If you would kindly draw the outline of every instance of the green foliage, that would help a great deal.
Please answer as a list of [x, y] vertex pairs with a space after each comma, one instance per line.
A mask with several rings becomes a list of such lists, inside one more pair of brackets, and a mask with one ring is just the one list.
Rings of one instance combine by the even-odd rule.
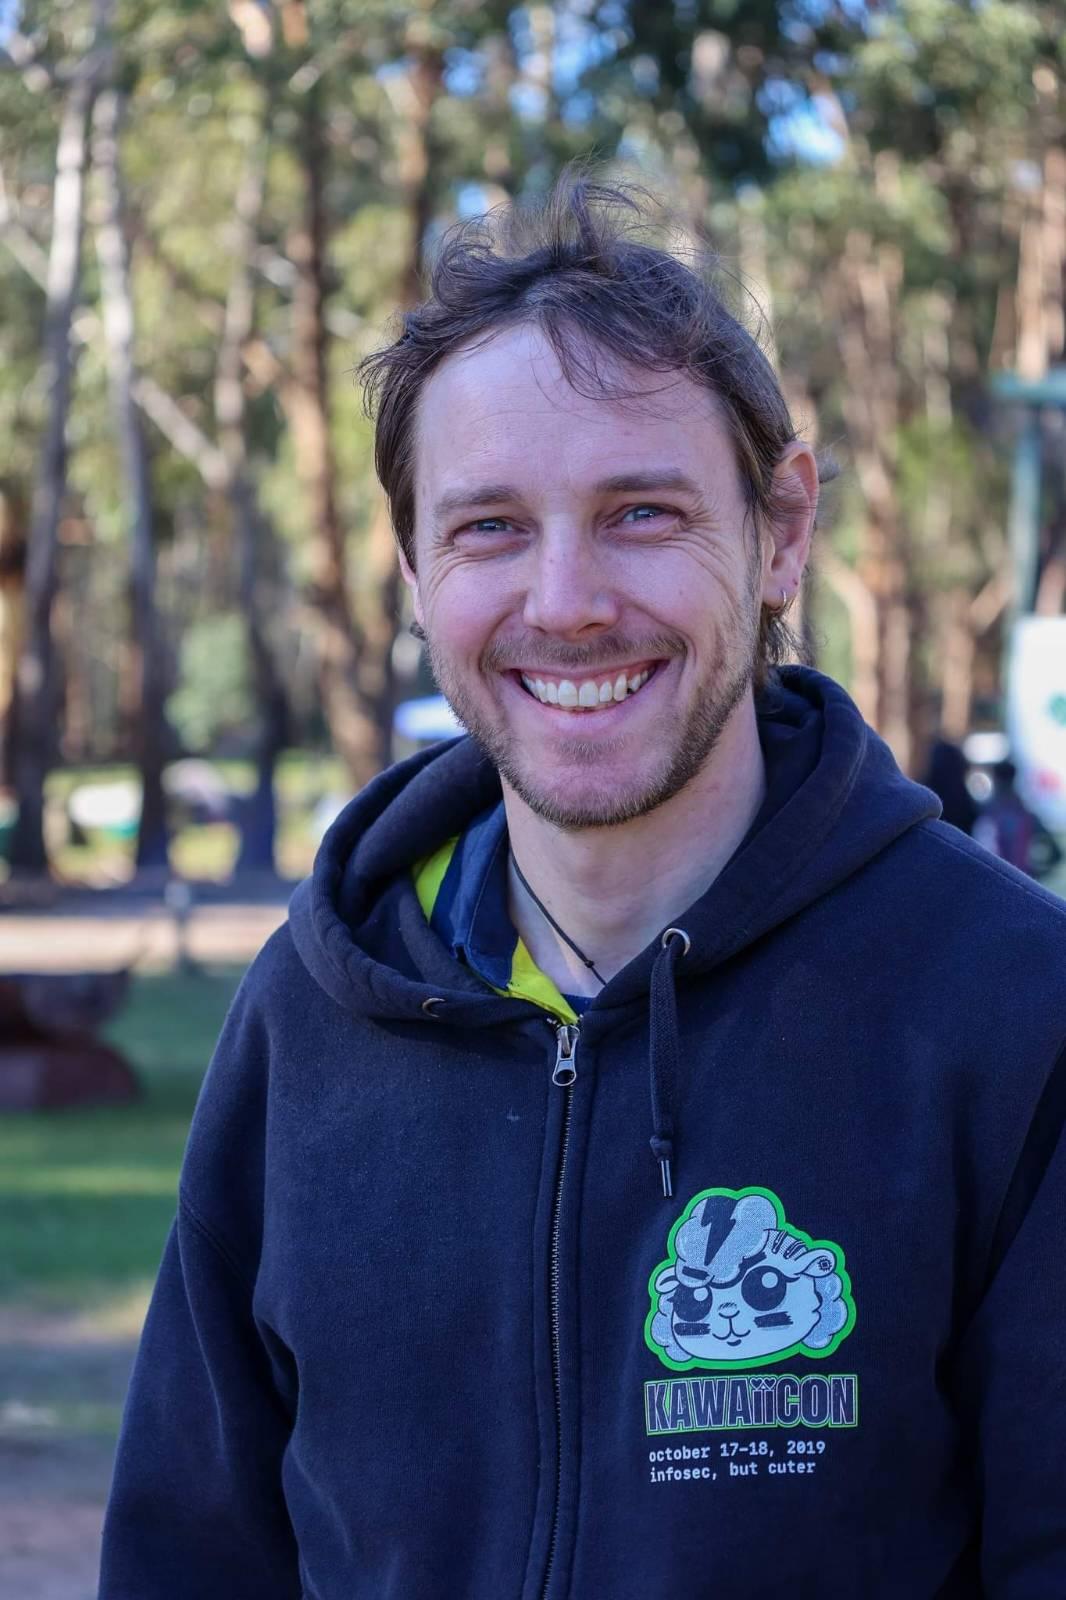
[[1010, 0], [983, 0], [979, 6], [952, 0], [902, 0], [872, 17], [869, 36], [858, 55], [858, 88], [863, 96], [859, 124], [869, 130], [874, 145], [898, 150], [905, 158], [919, 160], [937, 152], [956, 134], [963, 135], [963, 147], [1011, 129], [1022, 130], [1033, 109], [1032, 70], [1039, 56], [1044, 30], [1039, 6]]
[[181, 643], [180, 686], [168, 699], [167, 711], [187, 750], [209, 754], [222, 742], [246, 732], [255, 714], [249, 683], [245, 630], [239, 616], [232, 613], [210, 614], [190, 626]]
[[[848, 463], [849, 426], [832, 296], [842, 257], [858, 233], [899, 267], [897, 486], [921, 585], [980, 584], [999, 557], [1007, 487], [983, 385], [997, 323], [1016, 273], [1019, 198], [1037, 170], [1038, 128], [1061, 124], [1065, 33], [1059, 0], [900, 0], [879, 7], [846, 0], [695, 0], [685, 5], [646, 0], [530, 7], [485, 0], [397, 8], [383, 0], [326, 0], [307, 8], [309, 38], [285, 38], [278, 7], [259, 7], [260, 33], [242, 32], [235, 9], [187, 0], [118, 0], [115, 29], [120, 82], [128, 98], [121, 150], [131, 252], [137, 363], [209, 450], [219, 444], [215, 369], [233, 275], [234, 204], [251, 153], [263, 155], [266, 178], [254, 265], [255, 333], [244, 370], [248, 464], [270, 529], [262, 544], [275, 646], [295, 700], [297, 736], [317, 727], [312, 624], [301, 598], [310, 583], [308, 486], [297, 473], [291, 390], [297, 265], [306, 243], [308, 107], [321, 110], [333, 453], [356, 611], [365, 619], [379, 601], [365, 543], [378, 503], [368, 427], [351, 373], [360, 356], [389, 335], [403, 280], [461, 209], [544, 190], [567, 158], [589, 154], [631, 170], [721, 247], [727, 273], [762, 272], [769, 284], [780, 364], [818, 410], [823, 438]], [[181, 640], [170, 710], [191, 750], [248, 737], [255, 715], [236, 581], [231, 509], [198, 460], [149, 423], [160, 592], [170, 637]], [[81, 593], [91, 642], [92, 755], [128, 753], [121, 677], [130, 613], [125, 602], [127, 519], [99, 331], [85, 316], [70, 428], [70, 513], [92, 527], [91, 572]], [[48, 249], [61, 80], [85, 51], [90, 0], [25, 0], [21, 26], [40, 41], [44, 72], [0, 75], [3, 189], [18, 223], [42, 257]], [[12, 475], [29, 490], [46, 399], [37, 373], [44, 297], [0, 239], [0, 427]], [[849, 561], [860, 546], [865, 508], [852, 475], [840, 488], [836, 550]], [[946, 413], [929, 414], [934, 303], [947, 305]], [[99, 315], [91, 194], [82, 279], [87, 312]], [[1042, 70], [1058, 85], [1053, 96], [1037, 87]], [[948, 522], [936, 491], [950, 482]]]

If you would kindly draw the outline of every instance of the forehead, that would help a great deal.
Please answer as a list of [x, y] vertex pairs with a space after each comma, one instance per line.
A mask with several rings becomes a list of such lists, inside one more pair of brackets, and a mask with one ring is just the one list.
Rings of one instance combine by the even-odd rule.
[[720, 480], [724, 466], [733, 471], [735, 461], [727, 427], [713, 394], [684, 374], [652, 373], [603, 353], [598, 359], [609, 386], [621, 394], [582, 394], [569, 383], [547, 338], [536, 326], [522, 325], [448, 356], [429, 378], [421, 396], [416, 428], [415, 473], [419, 499], [470, 479], [472, 472], [518, 485], [570, 484], [669, 464], [694, 476]]

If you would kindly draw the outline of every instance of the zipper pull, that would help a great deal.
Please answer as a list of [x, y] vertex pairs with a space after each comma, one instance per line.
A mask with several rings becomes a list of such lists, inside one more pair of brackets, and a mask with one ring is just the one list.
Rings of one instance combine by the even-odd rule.
[[576, 1053], [580, 1027], [576, 1024], [562, 1023], [556, 1026], [557, 1051], [552, 1078], [552, 1084], [568, 1089], [577, 1080]]

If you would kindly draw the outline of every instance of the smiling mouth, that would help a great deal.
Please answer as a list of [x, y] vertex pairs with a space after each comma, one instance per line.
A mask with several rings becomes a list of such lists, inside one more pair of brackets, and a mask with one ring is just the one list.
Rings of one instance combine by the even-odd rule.
[[711, 1334], [717, 1342], [724, 1342], [733, 1347], [740, 1345], [750, 1332], [751, 1328], [744, 1330], [737, 1330], [734, 1325], [735, 1319], [740, 1313], [736, 1312], [728, 1316], [723, 1312], [729, 1325], [725, 1334]]
[[654, 661], [634, 664], [594, 676], [575, 679], [535, 672], [518, 671], [516, 675], [526, 692], [543, 704], [566, 711], [591, 712], [604, 710], [636, 695], [655, 674], [661, 662]]

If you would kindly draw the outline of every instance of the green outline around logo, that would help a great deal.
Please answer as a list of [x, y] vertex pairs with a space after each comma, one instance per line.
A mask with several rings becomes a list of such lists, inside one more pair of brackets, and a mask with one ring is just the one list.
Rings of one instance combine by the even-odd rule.
[[[797, 1354], [820, 1360], [830, 1357], [855, 1327], [856, 1311], [843, 1249], [831, 1241], [812, 1239], [806, 1232], [787, 1221], [783, 1204], [774, 1192], [759, 1186], [752, 1186], [737, 1190], [715, 1187], [704, 1189], [694, 1196], [672, 1225], [667, 1240], [667, 1256], [655, 1266], [648, 1280], [648, 1289], [651, 1306], [644, 1324], [645, 1343], [666, 1367], [675, 1372], [687, 1372], [695, 1369], [733, 1371], [782, 1363]], [[841, 1301], [847, 1308], [847, 1320], [824, 1348], [812, 1349], [801, 1340], [785, 1348], [760, 1357], [715, 1361], [693, 1357], [682, 1363], [675, 1361], [651, 1337], [651, 1327], [659, 1308], [659, 1297], [654, 1287], [655, 1281], [664, 1269], [676, 1265], [675, 1239], [682, 1226], [690, 1219], [698, 1205], [710, 1197], [722, 1197], [737, 1201], [753, 1195], [762, 1196], [773, 1205], [779, 1229], [786, 1230], [801, 1240], [811, 1249], [821, 1249], [834, 1256], [836, 1274], [841, 1280]]]

